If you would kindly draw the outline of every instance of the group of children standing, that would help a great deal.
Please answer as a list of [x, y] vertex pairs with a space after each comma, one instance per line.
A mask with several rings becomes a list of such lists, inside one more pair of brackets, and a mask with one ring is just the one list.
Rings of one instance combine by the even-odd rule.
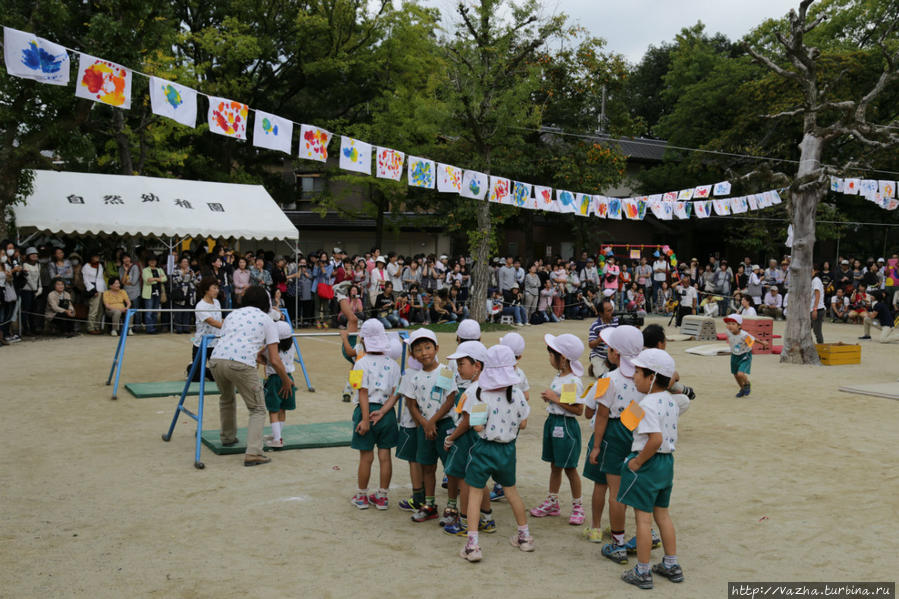
[[[527, 378], [517, 364], [525, 348], [524, 338], [513, 332], [488, 349], [480, 341], [480, 326], [473, 320], [462, 321], [457, 331], [458, 348], [441, 364], [437, 338], [429, 329], [418, 329], [405, 341], [409, 349], [403, 374], [397, 360], [402, 353], [398, 341], [393, 344], [378, 319], [364, 321], [349, 382], [354, 390], [354, 431], [351, 447], [359, 451], [358, 487], [351, 503], [358, 508], [387, 509], [392, 469], [390, 451], [409, 463], [413, 495], [399, 502], [400, 509], [410, 511], [413, 523], [436, 519], [446, 534], [467, 537], [459, 555], [472, 563], [483, 559], [478, 534], [496, 532], [490, 498], [508, 500], [519, 528], [509, 542], [524, 552], [535, 550], [527, 519], [561, 515], [559, 495], [563, 472], [569, 481], [573, 501], [568, 524], [583, 525], [585, 518], [579, 467], [582, 443], [578, 416], [589, 417], [593, 430], [582, 474], [594, 483], [587, 540], [601, 543], [600, 521], [608, 495], [612, 541], [602, 547], [602, 555], [619, 563], [627, 563], [627, 553], [637, 552], [638, 564], [623, 574], [622, 579], [641, 588], [653, 588], [653, 572], [677, 583], [685, 579], [677, 560], [675, 531], [667, 510], [671, 492], [678, 417], [689, 403], [688, 397], [668, 391], [677, 378], [673, 360], [664, 350], [664, 337], [647, 336], [629, 325], [605, 329], [600, 334], [609, 348], [608, 359], [615, 369], [585, 389], [581, 380], [583, 344], [574, 334], [544, 335], [550, 365], [557, 373], [548, 389], [541, 393], [548, 413], [543, 430], [542, 460], [550, 463], [549, 492], [543, 503], [527, 512], [516, 487], [516, 438], [526, 428], [530, 413]], [[437, 461], [443, 463], [448, 499], [441, 517], [436, 504]], [[665, 552], [663, 561], [650, 568], [650, 549], [658, 543], [650, 526], [654, 516]], [[633, 507], [636, 514], [636, 537], [625, 541], [625, 506]], [[368, 488], [376, 446], [381, 467], [378, 491], [370, 494]], [[486, 488], [491, 477], [497, 485], [490, 493]], [[394, 405], [401, 403], [398, 421]]]

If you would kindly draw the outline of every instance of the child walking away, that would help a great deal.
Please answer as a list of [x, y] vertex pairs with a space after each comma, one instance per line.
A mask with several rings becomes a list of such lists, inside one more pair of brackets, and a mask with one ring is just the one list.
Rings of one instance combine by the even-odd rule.
[[581, 379], [584, 369], [579, 359], [584, 349], [583, 342], [573, 334], [564, 334], [557, 336], [547, 333], [544, 337], [549, 354], [550, 365], [559, 372], [554, 378], [549, 389], [542, 392], [541, 397], [547, 404], [548, 415], [543, 429], [542, 459], [551, 464], [551, 471], [548, 496], [541, 505], [530, 510], [531, 515], [535, 517], [557, 516], [561, 513], [558, 496], [564, 471], [570, 483], [573, 502], [569, 525], [582, 525], [585, 519], [581, 495], [581, 480], [577, 470], [581, 448], [580, 426], [575, 418], [583, 413], [584, 402]]
[[749, 378], [752, 360], [752, 347], [755, 343], [766, 344], [742, 330], [742, 316], [734, 313], [724, 318], [728, 342], [731, 350], [731, 372], [741, 390], [735, 396], [739, 398], [749, 396], [751, 389]]
[[[287, 410], [294, 410], [296, 406], [295, 399], [295, 386], [292, 386], [288, 398], [283, 398], [278, 394], [281, 387], [280, 377], [271, 365], [266, 363], [265, 369], [267, 377], [264, 387], [264, 394], [266, 407], [269, 413], [272, 435], [265, 437], [265, 445], [270, 448], [279, 449], [285, 447], [282, 435]], [[293, 383], [293, 378], [291, 373], [295, 371], [295, 353], [293, 341], [293, 332], [290, 324], [284, 321], [277, 321], [276, 326], [279, 336], [278, 353], [289, 378]]]
[[[481, 505], [470, 508], [468, 502], [469, 491], [464, 479], [469, 459], [470, 448], [477, 436], [470, 426], [463, 412], [464, 404], [478, 391], [477, 381], [487, 361], [487, 348], [478, 341], [464, 341], [449, 358], [456, 361], [458, 372], [466, 384], [466, 390], [457, 392], [456, 406], [451, 412], [456, 425], [444, 439], [444, 447], [448, 453], [445, 467], [445, 471], [449, 479], [449, 495], [448, 506], [444, 513], [444, 518], [453, 514], [453, 519], [441, 520], [445, 534], [465, 536], [468, 528], [467, 521], [468, 510], [480, 508], [479, 531], [493, 533], [496, 529], [488, 496], [484, 494]], [[455, 497], [458, 493], [461, 511], [457, 510]]]
[[[500, 338], [499, 343], [508, 347], [513, 351], [516, 359], [515, 373], [519, 378], [519, 382], [514, 385], [525, 395], [525, 400], [529, 402], [529, 385], [528, 380], [524, 372], [518, 365], [522, 357], [525, 346], [525, 340], [520, 334], [513, 332], [507, 334]], [[495, 483], [493, 489], [490, 494], [490, 501], [497, 501], [504, 498], [503, 488], [499, 483]]]
[[[510, 540], [511, 544], [522, 551], [529, 552], [534, 550], [534, 541], [529, 532], [525, 507], [516, 487], [516, 439], [520, 430], [525, 428], [529, 414], [529, 407], [522, 392], [514, 387], [518, 379], [514, 372], [515, 358], [512, 351], [503, 345], [495, 345], [488, 350], [485, 367], [479, 378], [472, 396], [468, 397], [463, 407], [463, 424], [472, 426], [478, 436], [470, 451], [465, 481], [470, 488], [468, 506], [478, 506], [485, 492], [485, 485], [490, 477], [502, 484], [518, 526], [517, 532]], [[478, 535], [478, 527], [469, 522], [467, 543], [460, 552], [461, 557], [471, 562], [481, 561], [482, 557]], [[466, 394], [472, 394], [473, 385]]]
[[[621, 486], [618, 496], [618, 501], [635, 509], [637, 532], [637, 565], [621, 574], [624, 581], [644, 589], [653, 588], [653, 572], [677, 583], [684, 581], [684, 574], [677, 560], [675, 531], [668, 509], [673, 483], [673, 455], [677, 438], [678, 405], [667, 389], [675, 370], [674, 360], [664, 350], [648, 349], [641, 352], [633, 361], [635, 367], [634, 382], [640, 392], [646, 394], [638, 405], [631, 403], [621, 417], [627, 427], [634, 431], [631, 452], [621, 466]], [[654, 565], [650, 572], [651, 536], [651, 524], [654, 517], [659, 528], [665, 555], [662, 562]]]
[[[400, 380], [400, 368], [387, 354], [391, 346], [382, 324], [378, 319], [369, 319], [363, 323], [360, 332], [365, 353], [355, 364], [350, 376], [351, 385], [357, 391], [353, 399], [356, 406], [353, 413], [354, 430], [350, 446], [361, 453], [358, 471], [358, 489], [352, 500], [353, 505], [360, 509], [367, 509], [372, 502], [378, 509], [385, 510], [389, 507], [387, 494], [392, 474], [391, 449], [397, 446], [398, 436], [396, 416], [393, 406], [395, 399], [390, 397]], [[377, 446], [380, 469], [380, 485], [376, 494], [369, 496], [368, 487], [374, 455], [374, 447]]]
[[418, 425], [416, 437], [416, 462], [421, 464], [425, 498], [425, 503], [412, 516], [412, 521], [419, 522], [438, 518], [435, 496], [436, 480], [436, 466], [438, 458], [446, 467], [447, 452], [444, 447], [444, 440], [450, 429], [454, 428], [452, 419], [448, 415], [453, 405], [457, 389], [450, 369], [440, 364], [437, 358], [438, 345], [436, 335], [428, 329], [417, 329], [407, 341], [413, 356], [421, 365], [421, 370], [412, 372], [403, 378], [398, 393], [402, 395], [413, 419]]

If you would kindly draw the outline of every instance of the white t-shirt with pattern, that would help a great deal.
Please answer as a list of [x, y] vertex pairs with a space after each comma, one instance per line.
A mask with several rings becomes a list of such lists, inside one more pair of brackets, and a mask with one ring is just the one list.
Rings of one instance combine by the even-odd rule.
[[[363, 370], [361, 388], [368, 390], [368, 403], [385, 404], [400, 382], [400, 366], [388, 356], [381, 354], [367, 354], [355, 362], [353, 370]], [[353, 400], [354, 405], [359, 403], [359, 394], [358, 390], [354, 393]]]
[[656, 453], [674, 453], [677, 439], [677, 426], [680, 410], [677, 402], [668, 390], [645, 395], [639, 406], [644, 410], [644, 415], [633, 434], [634, 439], [631, 447], [632, 451], [639, 452], [644, 448], [648, 441], [650, 433], [662, 433], [662, 444]]
[[268, 345], [279, 342], [279, 337], [276, 324], [269, 315], [255, 307], [244, 307], [230, 313], [224, 320], [221, 337], [213, 350], [212, 359], [232, 360], [252, 366], [256, 366], [256, 357], [259, 351]]
[[621, 372], [619, 368], [609, 373], [608, 377], [611, 381], [609, 387], [606, 391], [598, 400], [599, 403], [607, 407], [610, 413], [609, 418], [620, 418], [621, 414], [632, 400], [639, 404], [645, 395], [638, 391], [632, 378], [625, 377]]
[[415, 400], [422, 415], [426, 420], [430, 420], [438, 411], [449, 394], [454, 393], [458, 390], [453, 377], [449, 377], [450, 381], [450, 389], [444, 389], [436, 385], [442, 365], [438, 363], [437, 367], [430, 371], [420, 370], [406, 373], [400, 385], [398, 392], [406, 398]]
[[473, 406], [480, 404], [487, 404], [487, 421], [484, 426], [484, 430], [477, 433], [482, 439], [499, 443], [510, 443], [517, 438], [521, 422], [528, 418], [531, 411], [522, 391], [512, 386], [511, 402], [507, 400], [506, 389], [490, 391], [480, 389], [480, 398], [478, 399], [475, 386], [471, 386], [467, 394], [468, 396], [462, 410], [471, 414]]
[[[550, 385], [550, 389], [561, 396], [563, 385], [568, 384], [576, 384], [576, 395], [575, 404], [584, 404], [586, 398], [582, 397], [583, 391], [583, 385], [581, 379], [572, 373], [563, 376], [556, 375]], [[567, 411], [555, 403], [547, 403], [547, 413], [565, 416], [575, 418], [576, 415]]]

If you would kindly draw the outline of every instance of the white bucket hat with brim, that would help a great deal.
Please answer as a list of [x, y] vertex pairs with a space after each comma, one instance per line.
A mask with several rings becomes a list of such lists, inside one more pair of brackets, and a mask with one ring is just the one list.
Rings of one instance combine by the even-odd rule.
[[511, 386], [521, 382], [515, 371], [516, 360], [513, 352], [509, 347], [502, 345], [494, 345], [487, 350], [487, 359], [484, 370], [479, 377], [477, 383], [480, 388], [489, 391], [496, 390]]
[[639, 329], [633, 326], [627, 325], [605, 328], [600, 331], [600, 338], [610, 347], [619, 353], [621, 357], [619, 365], [622, 374], [627, 377], [632, 377], [634, 373], [634, 366], [632, 361], [643, 349], [643, 336]]
[[466, 340], [479, 340], [481, 337], [481, 331], [478, 321], [471, 319], [465, 319], [459, 323], [456, 334], [459, 339]]
[[675, 372], [675, 363], [672, 357], [666, 351], [659, 349], [654, 348], [644, 350], [633, 360], [634, 366], [645, 368], [655, 373], [669, 378], [673, 376]]
[[[403, 343], [397, 332], [387, 333], [387, 335], [389, 342], [389, 348], [386, 353], [392, 360], [399, 360], [402, 358], [403, 348]], [[407, 358], [407, 364], [408, 362], [408, 356]]]
[[438, 345], [437, 338], [434, 332], [425, 328], [421, 328], [414, 331], [404, 342], [411, 348], [415, 342], [421, 339], [427, 339], [431, 341], [436, 345]]
[[365, 321], [362, 325], [360, 332], [365, 348], [365, 351], [369, 353], [385, 353], [389, 351], [390, 347], [390, 342], [383, 325], [379, 320], [373, 318]]
[[499, 343], [508, 347], [512, 350], [514, 355], [518, 357], [522, 356], [525, 348], [525, 340], [521, 335], [515, 332], [511, 332], [503, 336], [499, 339]]
[[558, 336], [550, 334], [545, 334], [544, 339], [547, 346], [551, 348], [569, 360], [573, 374], [579, 377], [583, 375], [584, 369], [579, 359], [585, 349], [583, 343], [576, 335], [566, 333]]
[[459, 344], [454, 353], [449, 355], [448, 359], [458, 360], [460, 358], [467, 357], [486, 365], [487, 359], [487, 348], [480, 341], [466, 341]]

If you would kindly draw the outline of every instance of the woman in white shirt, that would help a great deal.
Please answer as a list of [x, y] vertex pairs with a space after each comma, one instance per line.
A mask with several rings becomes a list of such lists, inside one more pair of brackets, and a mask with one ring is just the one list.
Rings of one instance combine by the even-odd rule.
[[[220, 303], [218, 299], [219, 291], [218, 279], [214, 276], [206, 276], [201, 281], [198, 288], [201, 298], [195, 306], [196, 335], [191, 339], [193, 344], [191, 365], [188, 365], [188, 374], [195, 358], [200, 349], [201, 342], [204, 335], [220, 335], [223, 322]], [[214, 380], [208, 366], [212, 353], [218, 339], [208, 340], [206, 353], [207, 367], [205, 374], [207, 380]], [[195, 372], [192, 380], [196, 382], [200, 380], [201, 375], [199, 369]]]

